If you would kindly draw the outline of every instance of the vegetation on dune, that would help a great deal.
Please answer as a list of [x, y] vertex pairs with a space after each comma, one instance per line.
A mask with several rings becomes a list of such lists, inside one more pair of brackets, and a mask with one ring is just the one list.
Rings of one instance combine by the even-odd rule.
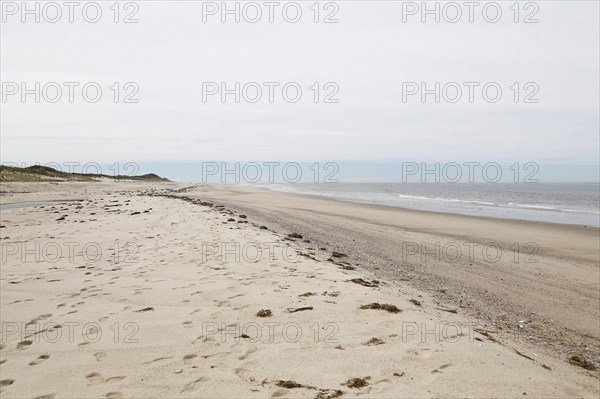
[[50, 167], [38, 165], [22, 168], [17, 167], [0, 165], [0, 181], [5, 182], [58, 182], [65, 181], [94, 182], [101, 178], [107, 178], [119, 180], [150, 181], [148, 182], [170, 181], [153, 173], [137, 176], [130, 176], [122, 175], [112, 176], [101, 174], [70, 173], [59, 171]]

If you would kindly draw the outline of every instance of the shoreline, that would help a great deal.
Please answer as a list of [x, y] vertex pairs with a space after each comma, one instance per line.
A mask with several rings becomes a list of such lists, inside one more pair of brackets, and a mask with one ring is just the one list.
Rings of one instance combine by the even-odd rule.
[[[557, 234], [583, 234], [587, 239], [596, 237], [600, 238], [600, 227], [527, 220], [503, 218], [499, 218], [443, 212], [439, 212], [378, 204], [349, 201], [309, 194], [273, 191], [266, 188], [236, 185], [199, 185], [185, 185], [185, 187], [206, 188], [211, 188], [218, 192], [224, 190], [231, 189], [231, 193], [239, 193], [247, 189], [248, 192], [255, 191], [262, 194], [273, 193], [275, 197], [280, 195], [301, 198], [309, 202], [311, 201], [328, 203], [333, 206], [337, 205], [360, 209], [369, 209], [375, 212], [390, 213], [396, 213], [402, 215], [413, 215], [421, 217], [406, 221], [410, 224], [401, 227], [435, 233], [442, 233], [458, 238], [473, 237], [451, 232], [460, 230], [457, 226], [461, 227], [466, 223], [471, 223], [479, 225], [489, 224], [507, 228], [514, 228], [518, 230], [524, 228], [530, 231], [539, 228], [553, 231]], [[421, 225], [424, 220], [426, 225], [431, 225], [433, 221], [439, 221], [442, 217], [445, 223], [451, 222], [451, 226], [440, 229], [427, 229]], [[589, 260], [600, 262], [600, 252], [592, 255]], [[229, 200], [231, 196], [216, 197], [211, 193], [212, 198], [223, 200]], [[347, 217], [354, 218], [353, 213]], [[241, 200], [235, 203], [242, 204]], [[383, 221], [381, 225], [387, 225]]]
[[[450, 212], [443, 210], [423, 209], [406, 207], [401, 204], [389, 204], [366, 200], [340, 198], [333, 195], [328, 195], [290, 190], [280, 190], [263, 185], [241, 184], [221, 185], [221, 186], [244, 187], [248, 187], [266, 190], [281, 193], [312, 196], [344, 202], [348, 202], [369, 205], [377, 205], [396, 208], [413, 211], [428, 212], [447, 215], [459, 215], [469, 217], [476, 217], [486, 219], [493, 219], [515, 221], [521, 221], [564, 225], [581, 226], [600, 229], [600, 214], [596, 214], [582, 211], [573, 210], [551, 209], [540, 207], [531, 206], [513, 207], [507, 207], [495, 204], [490, 204], [484, 205], [496, 209], [500, 209], [512, 211], [530, 211], [543, 213], [544, 212], [562, 214], [597, 216], [598, 220], [593, 224], [575, 223], [540, 220], [521, 218], [517, 217], [495, 216], [462, 212]], [[434, 201], [439, 200], [443, 202], [455, 202], [455, 199], [435, 198], [419, 198]], [[462, 203], [473, 204], [473, 201], [456, 200]], [[209, 184], [207, 185], [219, 186], [218, 184]]]
[[[595, 226], [579, 224], [554, 222], [512, 218], [465, 214], [465, 213], [439, 211], [411, 208], [399, 205], [391, 205], [365, 201], [353, 200], [348, 200], [329, 196], [291, 191], [280, 191], [261, 186], [243, 185], [228, 185], [206, 184], [204, 185], [216, 187], [241, 187], [277, 193], [310, 197], [316, 197], [320, 199], [333, 201], [347, 203], [386, 208], [400, 209], [402, 211], [445, 216], [450, 217], [455, 216], [459, 217], [479, 219], [483, 221], [488, 220], [493, 220], [509, 222], [521, 222], [527, 224], [543, 224], [553, 226], [568, 226], [576, 228], [595, 229], [600, 230], [600, 226]], [[577, 213], [577, 211], [547, 210], [550, 212], [570, 212]], [[189, 183], [188, 186], [200, 186], [204, 184]]]
[[[510, 223], [522, 223], [526, 225], [544, 225], [560, 227], [567, 227], [598, 230], [600, 234], [600, 226], [534, 220], [476, 215], [454, 212], [437, 211], [412, 208], [396, 205], [391, 205], [365, 201], [349, 200], [329, 196], [291, 191], [281, 191], [258, 185], [242, 184], [220, 184], [204, 183], [168, 182], [163, 184], [167, 186], [178, 187], [192, 187], [206, 186], [218, 188], [247, 188], [269, 192], [299, 196], [304, 196], [310, 198], [318, 198], [323, 200], [362, 205], [366, 206], [379, 207], [386, 209], [390, 208], [413, 213], [434, 216], [454, 217], [470, 219], [470, 218], [485, 221], [489, 220]], [[24, 194], [28, 196], [36, 193], [34, 192], [5, 192], [0, 194], [0, 205], [8, 205], [17, 203], [38, 202], [83, 201], [83, 198], [73, 198], [67, 194], [59, 198], [54, 198], [50, 194], [31, 200], [25, 201], [21, 199], [13, 199], [5, 197], [8, 194]], [[61, 185], [72, 184], [76, 187], [79, 186], [99, 184], [107, 185], [106, 181], [100, 181], [95, 183], [85, 182], [19, 183], [11, 182], [1, 183], [5, 185], [12, 184], [27, 184], [40, 185], [44, 184]], [[569, 212], [571, 211], [551, 210], [547, 210], [550, 212]], [[157, 184], [153, 183], [138, 182], [139, 185], [148, 184]]]

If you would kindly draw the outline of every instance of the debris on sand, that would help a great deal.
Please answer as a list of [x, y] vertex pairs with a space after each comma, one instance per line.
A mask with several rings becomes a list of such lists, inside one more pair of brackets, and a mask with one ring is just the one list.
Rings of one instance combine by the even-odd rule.
[[374, 280], [370, 282], [361, 278], [355, 278], [347, 281], [351, 282], [368, 287], [377, 287], [379, 286], [379, 282], [378, 280]]
[[369, 341], [364, 344], [368, 346], [373, 346], [385, 344], [385, 342], [381, 339], [374, 337], [369, 340]]
[[275, 385], [282, 388], [291, 389], [302, 388], [312, 390], [317, 390], [319, 391], [315, 397], [315, 399], [332, 399], [341, 397], [343, 395], [343, 391], [339, 390], [329, 389], [323, 389], [312, 386], [300, 384], [292, 380], [280, 380], [275, 383]]
[[446, 312], [456, 314], [458, 313], [456, 309], [451, 309], [439, 308], [435, 308], [435, 309]]
[[141, 309], [134, 311], [135, 312], [141, 313], [140, 312], [154, 311], [154, 308], [152, 307], [148, 307]]
[[337, 398], [342, 396], [344, 392], [340, 390], [322, 389], [321, 389], [319, 393], [316, 395], [315, 399], [332, 399]]
[[[496, 340], [493, 335], [490, 334], [494, 331], [489, 331], [478, 328], [475, 328], [474, 331], [482, 335], [492, 342], [496, 342]], [[529, 359], [534, 360], [526, 356], [515, 350], [517, 353], [518, 354]]]
[[416, 306], [422, 306], [420, 301], [419, 301], [415, 299], [410, 299], [409, 301]]
[[267, 309], [263, 309], [258, 312], [257, 312], [256, 316], [261, 317], [271, 317], [272, 315], [272, 311]]
[[293, 313], [308, 310], [313, 310], [313, 307], [311, 306], [307, 307], [293, 308], [287, 308], [287, 309], [289, 313]]
[[376, 303], [372, 303], [365, 305], [360, 306], [360, 309], [384, 310], [385, 310], [392, 313], [398, 313], [402, 311], [394, 305], [390, 304], [382, 304], [375, 302]]
[[317, 293], [311, 292], [305, 292], [307, 293], [300, 294], [299, 297], [307, 297], [317, 295]]
[[341, 385], [345, 385], [350, 388], [361, 388], [369, 385], [367, 381], [367, 380], [371, 378], [370, 376], [363, 378], [354, 378], [350, 379], [343, 384]]
[[573, 355], [569, 357], [569, 362], [574, 365], [576, 365], [583, 368], [587, 370], [592, 370], [590, 371], [596, 370], [596, 368], [592, 363], [588, 361], [581, 355]]
[[291, 380], [280, 380], [275, 384], [280, 387], [289, 389], [300, 388], [305, 388], [314, 389], [314, 387], [308, 387]]
[[526, 358], [526, 359], [534, 361], [534, 360], [536, 360], [531, 357], [524, 354], [516, 349], [514, 349], [515, 353], [516, 353], [520, 356]]

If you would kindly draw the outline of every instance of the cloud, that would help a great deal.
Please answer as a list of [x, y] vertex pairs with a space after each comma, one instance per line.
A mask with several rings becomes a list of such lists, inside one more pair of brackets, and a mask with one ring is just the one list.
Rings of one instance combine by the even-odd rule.
[[[420, 14], [410, 15], [403, 24], [402, 2], [356, 2], [336, 2], [338, 9], [320, 9], [318, 24], [308, 2], [300, 2], [303, 13], [299, 23], [287, 23], [277, 9], [270, 24], [263, 6], [263, 19], [255, 25], [244, 21], [221, 23], [219, 14], [207, 16], [207, 23], [202, 23], [202, 2], [138, 2], [137, 24], [113, 23], [113, 13], [104, 2], [102, 18], [97, 24], [88, 23], [75, 12], [75, 22], [21, 23], [18, 15], [8, 15], [2, 26], [1, 82], [25, 82], [30, 89], [34, 82], [79, 82], [73, 103], [66, 101], [66, 90], [58, 103], [34, 102], [30, 94], [24, 104], [16, 94], [1, 103], [2, 160], [35, 162], [72, 160], [104, 162], [148, 161], [249, 160], [289, 159], [298, 160], [480, 159], [507, 160], [516, 159], [590, 161], [598, 159], [599, 59], [598, 2], [538, 2], [537, 23], [521, 23], [534, 10], [521, 8], [517, 24], [508, 3], [501, 3], [503, 14], [499, 23], [488, 23], [476, 9], [473, 24], [464, 19], [456, 23], [420, 22]], [[230, 91], [239, 81], [241, 101], [237, 104], [230, 93], [223, 104], [219, 93], [202, 102], [203, 82], [225, 83]], [[440, 81], [440, 104], [429, 93], [422, 104], [420, 92], [402, 102], [404, 82], [424, 83], [427, 90]], [[97, 103], [86, 102], [80, 89], [86, 82], [97, 82], [103, 94]], [[244, 100], [243, 86], [254, 81], [262, 88], [262, 98], [254, 104]], [[487, 102], [481, 89], [490, 81], [502, 89], [502, 98], [496, 103]], [[463, 92], [457, 103], [445, 101], [443, 87], [455, 81]], [[286, 101], [285, 84], [294, 82], [303, 91], [299, 102]], [[468, 101], [468, 88], [463, 82], [476, 82], [473, 104]], [[323, 19], [331, 14], [340, 22], [324, 24]], [[120, 20], [134, 10], [121, 9]], [[139, 103], [123, 103], [128, 94]], [[273, 88], [274, 101], [269, 102], [269, 83]], [[123, 86], [131, 81], [139, 91]], [[119, 102], [114, 101], [117, 81]], [[524, 103], [528, 96], [538, 103]], [[453, 93], [448, 85], [446, 100]]]

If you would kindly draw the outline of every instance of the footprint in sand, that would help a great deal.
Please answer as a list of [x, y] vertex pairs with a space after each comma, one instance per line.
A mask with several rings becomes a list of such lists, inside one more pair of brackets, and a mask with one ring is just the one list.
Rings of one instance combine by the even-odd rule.
[[13, 384], [15, 380], [13, 379], [5, 379], [0, 381], [0, 392], [4, 391], [7, 387]]
[[121, 381], [128, 377], [125, 376], [113, 376], [115, 377], [110, 377], [106, 379], [106, 383], [112, 383]]
[[150, 364], [164, 360], [172, 359], [172, 357], [161, 357], [153, 360], [142, 363], [143, 365], [147, 365]]
[[40, 396], [38, 396], [32, 399], [54, 399], [56, 396], [56, 394], [54, 393], [50, 394], [48, 394]]
[[19, 342], [16, 347], [18, 348], [16, 349], [24, 350], [28, 349], [32, 344], [33, 342], [30, 340], [26, 340]]
[[39, 321], [47, 319], [53, 315], [51, 314], [42, 314], [33, 319], [25, 325], [29, 325], [38, 323]]
[[433, 348], [423, 348], [414, 352], [414, 356], [415, 354], [418, 358], [425, 359], [430, 359], [434, 352], [432, 349]]
[[100, 374], [96, 372], [93, 372], [89, 374], [85, 376], [85, 377], [91, 385], [97, 385], [102, 383], [105, 381], [101, 374]]
[[41, 363], [50, 358], [50, 355], [46, 354], [42, 354], [44, 355], [41, 355], [36, 359], [30, 362], [29, 365], [32, 366], [37, 365]]
[[192, 321], [185, 321], [182, 323], [185, 328], [190, 328], [194, 325], [192, 325]]
[[107, 358], [107, 354], [104, 352], [98, 352], [93, 355], [96, 359], [99, 362], [103, 361]]
[[241, 368], [235, 368], [234, 371], [237, 376], [241, 379], [245, 381], [253, 381], [255, 380], [250, 370], [243, 368], [239, 367]]
[[258, 350], [258, 348], [252, 348], [248, 350], [247, 350], [245, 354], [239, 357], [238, 356], [238, 360], [246, 360], [250, 355]]
[[0, 360], [0, 365], [4, 364], [7, 360], [8, 359], [4, 359]]
[[442, 369], [443, 370], [453, 365], [451, 364], [453, 363], [447, 363], [442, 365], [438, 368], [431, 371], [432, 374], [437, 373], [442, 373]]
[[206, 377], [200, 377], [200, 378], [185, 385], [183, 389], [179, 392], [182, 393], [187, 392], [191, 392], [195, 391], [199, 389], [201, 383], [209, 381], [210, 379]]
[[277, 389], [271, 396], [272, 398], [283, 397], [283, 396], [287, 396], [290, 391], [286, 389]]
[[191, 364], [194, 359], [198, 357], [197, 356], [196, 354], [188, 354], [183, 357], [183, 360], [185, 364]]
[[0, 350], [3, 350], [6, 346], [6, 344], [0, 344]]
[[123, 393], [119, 391], [113, 391], [105, 394], [105, 397], [108, 399], [119, 399], [124, 397]]

